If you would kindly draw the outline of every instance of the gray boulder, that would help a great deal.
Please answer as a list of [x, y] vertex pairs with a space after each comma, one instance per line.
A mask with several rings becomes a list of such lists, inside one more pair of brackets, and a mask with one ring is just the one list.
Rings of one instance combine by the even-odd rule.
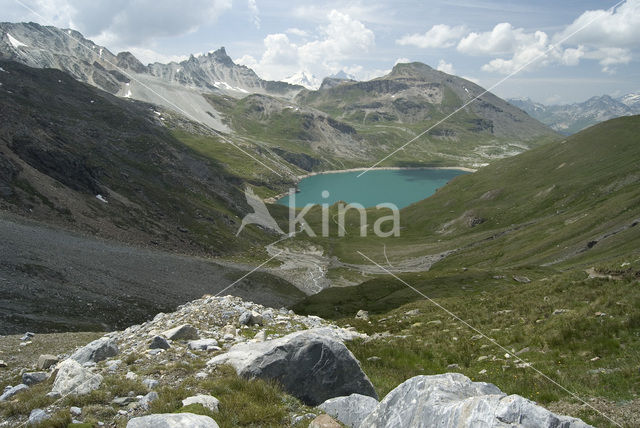
[[238, 323], [241, 325], [245, 325], [249, 326], [254, 325], [263, 325], [263, 318], [261, 314], [255, 311], [245, 311], [239, 316]]
[[28, 424], [38, 424], [50, 418], [50, 417], [44, 410], [40, 409], [33, 409], [30, 413], [28, 420]]
[[170, 348], [170, 344], [168, 343], [167, 339], [161, 336], [155, 336], [152, 340], [149, 346], [149, 349], [163, 349], [165, 350]]
[[67, 359], [59, 365], [58, 370], [51, 393], [54, 396], [63, 396], [71, 394], [80, 395], [84, 395], [100, 387], [103, 379], [101, 375], [95, 374], [87, 368], [83, 367], [80, 363], [73, 359]]
[[447, 373], [442, 375], [426, 376], [417, 376], [406, 381], [390, 392], [358, 428], [406, 427], [411, 428], [442, 426], [464, 426], [536, 428], [585, 428], [591, 427], [578, 419], [556, 415], [529, 400], [517, 395], [508, 396], [500, 391], [495, 385], [481, 382], [473, 382], [464, 375], [457, 373]]
[[189, 324], [184, 324], [166, 331], [163, 334], [163, 336], [170, 340], [196, 340], [200, 337], [198, 337], [197, 329]]
[[114, 340], [106, 337], [103, 337], [92, 342], [76, 351], [70, 358], [82, 364], [90, 362], [95, 363], [117, 355], [119, 352], [118, 346]]
[[342, 342], [317, 330], [304, 330], [271, 341], [238, 344], [232, 347], [229, 352], [215, 357], [207, 363], [211, 365], [230, 364], [235, 368], [238, 374], [246, 378], [272, 379], [278, 381], [290, 395], [295, 396], [306, 404], [315, 406], [331, 398], [357, 393], [377, 398], [376, 393], [369, 379], [363, 372], [358, 361]]
[[379, 403], [373, 397], [357, 394], [352, 394], [348, 396], [332, 398], [319, 405], [318, 408], [342, 423], [347, 426], [353, 428], [357, 428], [368, 415], [373, 412]]
[[22, 383], [28, 385], [26, 386], [31, 386], [45, 381], [48, 377], [48, 372], [26, 372], [22, 374]]
[[44, 354], [39, 356], [36, 367], [40, 370], [47, 370], [52, 366], [58, 363], [59, 359], [56, 356], [48, 354]]
[[149, 408], [151, 403], [159, 398], [159, 394], [155, 391], [151, 391], [141, 398], [140, 403], [139, 401], [140, 404], [143, 408], [147, 409]]
[[12, 387], [10, 387], [6, 388], [2, 395], [0, 395], [0, 403], [9, 399], [20, 392], [27, 390], [29, 388], [27, 385], [23, 384], [19, 384], [19, 385]]
[[127, 428], [219, 428], [218, 424], [211, 418], [207, 416], [197, 415], [189, 413], [177, 413], [175, 414], [155, 414], [131, 419], [127, 424]]

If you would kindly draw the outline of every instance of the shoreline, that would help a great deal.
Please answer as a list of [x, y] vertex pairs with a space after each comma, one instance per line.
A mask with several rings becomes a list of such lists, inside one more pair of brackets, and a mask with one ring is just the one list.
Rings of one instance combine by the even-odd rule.
[[[429, 170], [427, 169], [436, 170], [459, 170], [471, 173], [478, 171], [475, 169], [461, 166], [429, 167], [395, 167], [391, 166], [389, 167], [376, 167], [372, 168], [364, 167], [351, 168], [339, 170], [334, 170], [311, 172], [307, 174], [296, 176], [297, 183], [306, 178], [313, 176], [320, 175], [335, 174], [351, 172], [355, 172], [371, 170], [371, 171], [380, 170]], [[274, 204], [279, 200], [289, 195], [289, 192], [285, 192], [274, 196], [264, 199], [264, 203]]]
[[297, 176], [297, 180], [301, 180], [305, 178], [318, 175], [333, 174], [351, 172], [355, 172], [371, 170], [371, 171], [382, 170], [425, 170], [429, 169], [434, 170], [459, 170], [472, 173], [478, 170], [470, 168], [461, 166], [441, 167], [395, 167], [391, 166], [389, 167], [373, 167], [375, 168], [361, 167], [338, 170], [333, 170], [313, 172], [303, 175]]

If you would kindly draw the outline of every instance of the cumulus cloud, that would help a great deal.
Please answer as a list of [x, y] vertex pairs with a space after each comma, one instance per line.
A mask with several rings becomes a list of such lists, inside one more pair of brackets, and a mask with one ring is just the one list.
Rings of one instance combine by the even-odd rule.
[[108, 42], [116, 46], [139, 46], [157, 37], [167, 37], [185, 34], [196, 30], [202, 25], [216, 20], [222, 13], [231, 8], [233, 0], [182, 0], [178, 2], [169, 0], [138, 0], [134, 1], [120, 0], [98, 0], [90, 2], [83, 0], [71, 0], [66, 2], [70, 7], [71, 21], [75, 24], [76, 28], [99, 43]]
[[511, 53], [512, 57], [508, 59], [497, 58], [484, 65], [482, 69], [489, 72], [497, 72], [505, 74], [513, 73], [529, 66], [544, 64], [548, 62], [548, 36], [545, 32], [526, 33], [521, 29], [514, 29], [509, 25], [507, 26], [512, 29], [505, 31], [499, 31], [496, 38], [496, 32], [492, 31], [489, 35], [479, 35], [478, 37], [471, 39], [466, 38], [460, 42], [459, 50], [464, 51], [472, 45], [479, 44], [475, 47], [480, 48], [483, 38], [486, 43], [485, 48], [485, 52], [490, 53], [492, 48], [497, 52], [502, 52]]
[[[490, 31], [478, 33], [473, 31], [461, 39], [457, 46], [457, 51], [471, 55], [496, 55], [512, 53], [523, 46], [534, 43], [538, 33], [527, 33], [521, 28], [515, 28], [509, 23], [499, 23]], [[538, 37], [542, 36], [543, 32]]]
[[346, 59], [369, 50], [375, 43], [374, 33], [361, 22], [342, 12], [333, 10], [326, 15], [326, 24], [320, 28], [319, 36], [314, 40], [299, 44], [290, 40], [287, 34], [281, 33], [267, 35], [263, 41], [265, 50], [259, 60], [248, 55], [238, 58], [236, 62], [251, 67], [264, 78], [273, 79], [282, 79], [302, 69], [307, 69], [318, 75], [335, 73], [347, 67], [340, 62]]
[[557, 34], [550, 35], [542, 31], [529, 32], [522, 28], [515, 28], [511, 23], [505, 22], [497, 24], [491, 30], [460, 34], [463, 28], [444, 25], [435, 25], [425, 34], [407, 35], [396, 42], [403, 45], [412, 45], [425, 48], [451, 47], [457, 39], [456, 51], [471, 56], [485, 56], [494, 57], [481, 67], [483, 71], [508, 74], [525, 69], [529, 70], [552, 64], [558, 64], [566, 66], [576, 66], [583, 60], [594, 60], [599, 62], [604, 72], [614, 73], [617, 66], [631, 63], [635, 51], [640, 45], [640, 0], [628, 0], [615, 9], [586, 11]]
[[569, 42], [575, 44], [579, 44], [603, 47], [613, 47], [628, 48], [637, 47], [640, 42], [640, 0], [628, 0], [614, 10], [600, 10], [586, 11], [565, 29], [553, 38], [557, 41], [571, 35]]
[[396, 41], [397, 44], [402, 45], [409, 45], [421, 48], [446, 48], [454, 46], [459, 39], [463, 36], [466, 31], [465, 26], [459, 26], [453, 27], [443, 24], [435, 25], [424, 34], [415, 34], [407, 35]]
[[441, 59], [438, 64], [436, 68], [439, 71], [449, 74], [455, 74], [455, 71], [453, 66], [451, 63], [447, 63], [444, 59]]

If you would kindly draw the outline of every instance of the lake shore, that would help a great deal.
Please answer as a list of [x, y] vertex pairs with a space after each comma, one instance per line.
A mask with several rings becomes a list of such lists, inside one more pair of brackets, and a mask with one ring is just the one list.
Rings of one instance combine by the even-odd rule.
[[[459, 170], [471, 173], [476, 172], [477, 169], [459, 166], [453, 166], [449, 167], [377, 167], [371, 168], [363, 167], [335, 170], [312, 172], [302, 175], [296, 177], [298, 183], [305, 178], [318, 175], [335, 174], [351, 172], [386, 170]], [[275, 196], [264, 199], [264, 203], [274, 204], [279, 200], [289, 195], [289, 192], [285, 192]]]
[[303, 175], [297, 176], [298, 180], [317, 175], [333, 174], [340, 173], [352, 172], [384, 170], [459, 170], [472, 173], [478, 170], [466, 167], [458, 166], [452, 166], [450, 167], [376, 167], [372, 168], [364, 167], [353, 168], [338, 170], [333, 170], [313, 172]]

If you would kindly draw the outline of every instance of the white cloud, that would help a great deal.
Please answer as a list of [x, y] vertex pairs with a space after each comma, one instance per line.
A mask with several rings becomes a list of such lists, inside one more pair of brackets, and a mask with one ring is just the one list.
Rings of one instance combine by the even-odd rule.
[[71, 8], [71, 20], [84, 35], [92, 38], [100, 44], [107, 40], [116, 46], [140, 46], [158, 37], [177, 36], [195, 31], [202, 25], [213, 22], [223, 13], [231, 8], [233, 0], [182, 0], [178, 2], [171, 0], [139, 0], [131, 2], [123, 0], [98, 0], [90, 2], [83, 0], [71, 0], [67, 2]]
[[466, 55], [497, 56], [482, 67], [483, 71], [509, 74], [524, 68], [529, 69], [554, 63], [569, 66], [577, 66], [582, 59], [599, 61], [604, 72], [615, 73], [616, 66], [630, 63], [633, 57], [633, 50], [640, 46], [640, 0], [628, 0], [614, 10], [603, 10], [587, 11], [582, 14], [562, 31], [550, 37], [545, 32], [527, 32], [521, 28], [515, 28], [509, 23], [499, 23], [489, 32], [471, 32], [458, 43], [457, 50]]
[[457, 51], [471, 55], [495, 55], [513, 53], [520, 47], [525, 44], [529, 44], [535, 41], [535, 34], [531, 33], [527, 33], [521, 28], [515, 28], [509, 23], [498, 23], [491, 31], [479, 33], [472, 32], [460, 40], [457, 46]]
[[613, 75], [616, 71], [616, 66], [619, 65], [628, 64], [632, 59], [632, 55], [630, 50], [626, 48], [612, 47], [605, 48], [607, 47], [593, 50], [584, 54], [585, 59], [589, 59], [598, 60], [602, 67], [602, 71]]
[[438, 64], [436, 68], [439, 71], [449, 74], [455, 74], [455, 72], [452, 64], [451, 63], [447, 63], [444, 59], [441, 59]]
[[517, 37], [511, 37], [507, 36], [499, 39], [494, 39], [494, 48], [498, 50], [504, 49], [513, 42], [511, 59], [505, 59], [499, 58], [492, 60], [481, 68], [485, 71], [508, 74], [516, 72], [526, 67], [532, 68], [536, 65], [544, 64], [548, 62], [548, 37], [545, 32], [525, 33], [519, 29], [517, 31]]
[[399, 58], [395, 61], [394, 66], [401, 63], [409, 63], [413, 62], [409, 59], [404, 57], [400, 58]]
[[341, 61], [369, 50], [375, 43], [374, 33], [361, 22], [352, 18], [348, 15], [335, 10], [325, 15], [325, 25], [319, 28], [319, 34], [315, 40], [300, 44], [292, 42], [286, 34], [282, 33], [267, 35], [263, 41], [265, 49], [260, 59], [245, 55], [235, 61], [252, 68], [261, 76], [268, 79], [282, 79], [304, 69], [309, 70], [316, 75], [320, 76], [335, 73], [343, 69], [349, 70]]
[[640, 42], [640, 0], [628, 0], [614, 10], [602, 10], [586, 11], [563, 31], [556, 35], [555, 40], [560, 40], [572, 34], [567, 42], [573, 44], [581, 44], [602, 47], [611, 47], [630, 48], [637, 47]]
[[407, 35], [396, 41], [397, 44], [405, 46], [408, 45], [415, 46], [421, 48], [446, 48], [454, 46], [459, 39], [463, 36], [466, 31], [465, 26], [459, 26], [453, 27], [442, 24], [434, 25], [434, 26], [424, 34], [415, 34]]
[[251, 14], [252, 23], [253, 22], [257, 29], [260, 29], [260, 26], [261, 22], [259, 14], [260, 14], [259, 9], [257, 5], [256, 0], [248, 0], [248, 7]]
[[293, 27], [295, 28], [290, 28], [285, 31], [285, 33], [301, 37], [308, 37], [308, 32], [298, 28]]

